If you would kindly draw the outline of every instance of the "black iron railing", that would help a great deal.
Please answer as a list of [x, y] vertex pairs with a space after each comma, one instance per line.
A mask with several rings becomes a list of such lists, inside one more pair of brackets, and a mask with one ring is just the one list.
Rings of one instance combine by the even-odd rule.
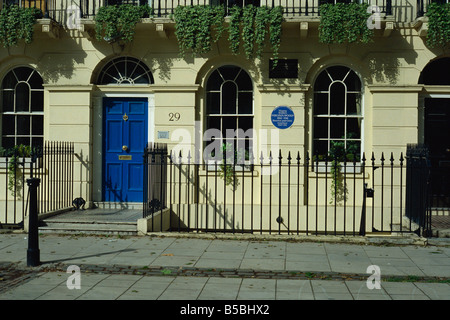
[[4, 191], [0, 195], [0, 226], [23, 226], [24, 217], [28, 214], [28, 190], [26, 182], [28, 178], [37, 178], [41, 180], [37, 190], [38, 194], [38, 212], [43, 213], [72, 207], [73, 193], [74, 147], [73, 143], [67, 142], [45, 142], [44, 146], [32, 149], [30, 153], [25, 154], [17, 148], [10, 150], [5, 150], [0, 156], [0, 176], [1, 180], [0, 185], [4, 186]]
[[[81, 18], [94, 18], [99, 8], [105, 6], [123, 4], [142, 5], [149, 4], [153, 9], [153, 15], [156, 17], [164, 17], [171, 18], [177, 6], [201, 5], [220, 6], [224, 6], [226, 10], [233, 6], [244, 6], [251, 4], [258, 6], [270, 6], [268, 7], [283, 6], [284, 17], [309, 16], [319, 16], [319, 6], [324, 3], [347, 2], [351, 2], [351, 0], [268, 0], [74, 0], [69, 2], [60, 0], [0, 0], [1, 7], [12, 4], [19, 5], [25, 7], [35, 7], [41, 9], [45, 18], [50, 18], [62, 24], [66, 24], [67, 20], [75, 14]], [[388, 15], [392, 15], [392, 0], [360, 0], [378, 7], [379, 12]], [[420, 11], [423, 12], [423, 2], [428, 0], [418, 0], [418, 7], [420, 1]]]
[[[198, 157], [180, 153], [168, 155], [166, 149], [158, 147], [146, 150], [145, 160], [147, 188], [144, 199], [144, 217], [155, 217], [158, 228], [152, 231], [163, 231], [163, 211], [171, 213], [165, 216], [171, 231], [204, 232], [303, 234], [312, 235], [326, 234], [335, 235], [365, 235], [372, 232], [416, 232], [427, 236], [429, 225], [421, 223], [417, 230], [414, 217], [406, 224], [405, 213], [414, 210], [415, 203], [406, 200], [406, 160], [402, 155], [396, 159], [391, 155], [385, 158], [383, 154], [377, 160], [373, 154], [368, 160], [363, 154], [360, 161], [352, 160], [338, 162], [328, 159], [311, 158], [307, 155], [302, 159], [299, 154], [282, 156], [281, 152], [276, 155], [269, 154], [244, 164], [230, 163], [225, 165], [221, 162], [197, 163]], [[231, 180], [224, 179], [224, 168], [232, 176]], [[407, 168], [420, 171], [412, 161]], [[419, 212], [425, 216], [426, 212]]]

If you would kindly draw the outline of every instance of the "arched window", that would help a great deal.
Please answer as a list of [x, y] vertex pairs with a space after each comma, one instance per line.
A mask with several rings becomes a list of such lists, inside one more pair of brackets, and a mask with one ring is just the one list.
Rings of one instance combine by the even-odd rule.
[[98, 79], [97, 84], [102, 85], [106, 85], [110, 84], [117, 85], [125, 85], [148, 84], [153, 84], [154, 80], [152, 74], [147, 66], [141, 61], [135, 58], [128, 56], [116, 58], [107, 63], [100, 73]]
[[347, 67], [343, 66], [332, 66], [321, 72], [314, 83], [313, 137], [313, 155], [317, 156], [321, 159], [333, 152], [344, 152], [348, 155], [347, 160], [353, 160], [352, 155], [356, 155], [356, 160], [360, 160], [361, 148], [361, 139], [363, 119], [362, 110], [362, 88], [360, 79], [356, 73]]
[[440, 58], [430, 63], [425, 67], [421, 73], [419, 80], [419, 84], [432, 85], [450, 85], [450, 58]]
[[34, 147], [43, 145], [43, 90], [43, 81], [41, 77], [35, 69], [28, 67], [17, 67], [6, 74], [2, 82], [1, 91], [2, 99], [1, 97], [2, 125], [1, 129], [2, 135], [2, 148], [8, 149], [21, 144]]
[[235, 66], [227, 65], [218, 68], [212, 72], [207, 82], [206, 89], [206, 129], [215, 129], [221, 132], [222, 137], [220, 141], [212, 140], [220, 143], [221, 146], [227, 145], [237, 151], [238, 161], [251, 159], [253, 135], [252, 131], [253, 127], [253, 84], [249, 75], [242, 68]]

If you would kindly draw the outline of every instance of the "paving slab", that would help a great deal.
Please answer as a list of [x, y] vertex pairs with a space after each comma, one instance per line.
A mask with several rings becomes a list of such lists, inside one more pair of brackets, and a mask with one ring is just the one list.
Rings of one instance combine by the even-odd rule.
[[[26, 267], [26, 254], [28, 243], [27, 234], [0, 234], [0, 279], [6, 278], [8, 272], [22, 272], [31, 276], [17, 279], [17, 283], [11, 280], [8, 286], [0, 280], [0, 299], [105, 300], [111, 299], [186, 300], [340, 300], [400, 300], [437, 300], [450, 298], [450, 249], [444, 246], [390, 245], [371, 245], [328, 243], [245, 240], [241, 239], [199, 238], [156, 236], [132, 236], [122, 237], [100, 236], [64, 236], [48, 234], [40, 236], [41, 267]], [[66, 282], [70, 274], [63, 271], [71, 264], [80, 265], [82, 290], [68, 290]], [[381, 274], [381, 290], [369, 290], [365, 281], [371, 274], [366, 272], [369, 265], [379, 265]], [[403, 283], [384, 280], [396, 277]]]

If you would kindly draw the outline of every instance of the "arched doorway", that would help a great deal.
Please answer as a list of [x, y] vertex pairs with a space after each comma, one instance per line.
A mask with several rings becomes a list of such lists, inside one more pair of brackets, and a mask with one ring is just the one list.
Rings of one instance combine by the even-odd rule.
[[437, 208], [450, 208], [450, 58], [441, 58], [430, 63], [422, 70], [419, 80], [419, 84], [424, 84], [425, 94], [422, 96], [423, 100], [423, 143], [428, 147], [431, 169], [430, 184], [431, 200], [430, 207]]
[[143, 153], [149, 139], [149, 101], [148, 94], [136, 94], [134, 88], [154, 84], [153, 76], [148, 67], [141, 61], [133, 57], [123, 56], [111, 60], [102, 68], [95, 84], [107, 89], [103, 95], [102, 102], [102, 200], [106, 202], [141, 202], [143, 198]]

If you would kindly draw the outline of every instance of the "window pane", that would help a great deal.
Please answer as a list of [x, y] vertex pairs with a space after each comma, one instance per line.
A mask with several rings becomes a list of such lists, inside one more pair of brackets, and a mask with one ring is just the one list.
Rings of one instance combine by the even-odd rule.
[[42, 147], [43, 145], [43, 138], [41, 137], [33, 137], [32, 140], [32, 147], [38, 147], [38, 146]]
[[348, 93], [347, 96], [347, 114], [350, 115], [361, 115], [361, 97], [359, 93]]
[[330, 88], [330, 114], [338, 115], [345, 114], [345, 104], [346, 92], [344, 84], [343, 84], [339, 82], [334, 82]]
[[218, 92], [208, 92], [206, 98], [206, 113], [209, 114], [219, 114], [220, 112], [220, 93]]
[[125, 61], [118, 61], [116, 62], [115, 63], [115, 67], [120, 75], [120, 76], [125, 77], [127, 76], [126, 63]]
[[249, 75], [243, 70], [240, 71], [238, 78], [237, 76], [236, 82], [238, 86], [240, 91], [251, 91], [253, 90], [252, 81]]
[[348, 75], [345, 81], [347, 88], [348, 91], [361, 91], [361, 82], [359, 78], [354, 71], [351, 71]]
[[3, 96], [3, 112], [13, 112], [14, 110], [14, 91], [11, 91], [7, 90], [9, 91], [4, 91], [2, 92]]
[[328, 113], [328, 93], [315, 93], [314, 96], [314, 115], [327, 115]]
[[207, 87], [206, 90], [209, 91], [213, 91], [211, 90], [218, 91], [219, 91], [223, 80], [219, 74], [218, 70], [215, 70], [210, 76], [207, 83]]
[[28, 80], [30, 75], [34, 70], [28, 67], [18, 67], [13, 70], [19, 81], [26, 81]]
[[223, 155], [223, 156], [226, 160], [227, 163], [233, 163], [234, 161], [236, 146], [235, 139], [225, 139], [227, 140], [223, 140], [223, 144], [226, 146], [226, 150], [225, 148], [222, 149]]
[[222, 135], [225, 136], [227, 135], [227, 129], [231, 129], [234, 131], [229, 133], [230, 134], [234, 135], [237, 128], [237, 117], [223, 117], [222, 120]]
[[222, 95], [222, 114], [236, 114], [237, 93], [237, 89], [236, 85], [232, 82], [228, 81], [223, 84], [221, 93]]
[[359, 139], [361, 135], [361, 119], [357, 118], [348, 118], [347, 121], [347, 138], [354, 139]]
[[354, 158], [353, 155], [356, 156], [355, 161], [359, 161], [360, 160], [361, 150], [361, 143], [360, 141], [348, 140], [346, 143], [347, 160], [349, 161], [353, 161]]
[[314, 118], [314, 138], [328, 138], [328, 118]]
[[2, 146], [3, 148], [8, 149], [13, 148], [15, 144], [15, 139], [12, 137], [7, 137], [9, 138], [3, 137], [2, 142]]
[[99, 80], [99, 84], [102, 84], [115, 83], [118, 81], [115, 79], [107, 73], [104, 73], [100, 81]]
[[149, 84], [152, 82], [149, 79], [148, 75], [144, 73], [144, 74], [137, 75], [135, 78], [130, 78], [133, 80], [134, 84]]
[[327, 69], [333, 80], [343, 80], [345, 76], [346, 76], [350, 69], [346, 67], [342, 66], [334, 66], [327, 68]]
[[43, 91], [31, 91], [31, 111], [34, 112], [38, 112], [43, 111]]
[[315, 156], [319, 156], [319, 160], [324, 160], [324, 158], [328, 153], [328, 141], [324, 140], [315, 140], [314, 143], [313, 155]]
[[19, 145], [24, 145], [29, 146], [31, 142], [30, 139], [31, 141], [30, 137], [18, 137], [16, 140], [16, 144]]
[[317, 78], [314, 85], [314, 91], [328, 91], [330, 83], [332, 82], [326, 71], [322, 71]]
[[337, 118], [331, 118], [330, 121], [330, 138], [342, 138], [342, 140], [345, 136], [345, 119]]
[[252, 92], [239, 92], [238, 97], [238, 113], [241, 114], [252, 114], [252, 112], [253, 106], [252, 108], [253, 97]]
[[238, 120], [238, 128], [239, 128], [245, 131], [244, 132], [248, 130], [253, 128], [253, 117], [239, 117]]
[[2, 135], [15, 135], [15, 116], [13, 115], [3, 115], [2, 120]]
[[216, 117], [210, 116], [211, 117], [207, 117], [207, 129], [216, 129], [220, 130], [220, 117]]
[[29, 112], [29, 87], [27, 83], [19, 83], [16, 88], [15, 96], [16, 102], [16, 112], [21, 112], [21, 111], [25, 112]]
[[30, 78], [28, 82], [31, 88], [34, 89], [43, 89], [43, 81], [41, 77], [38, 73], [37, 71], [34, 71]]
[[20, 135], [30, 135], [30, 116], [19, 116], [21, 115], [17, 116], [17, 134]]
[[235, 80], [238, 73], [241, 69], [239, 67], [233, 66], [224, 66], [219, 68], [219, 71], [222, 76], [225, 80], [230, 80], [234, 81]]
[[14, 89], [16, 84], [17, 84], [17, 80], [13, 72], [11, 70], [5, 77], [2, 82], [2, 89]]
[[32, 134], [35, 135], [43, 135], [43, 116], [39, 115], [32, 116]]

